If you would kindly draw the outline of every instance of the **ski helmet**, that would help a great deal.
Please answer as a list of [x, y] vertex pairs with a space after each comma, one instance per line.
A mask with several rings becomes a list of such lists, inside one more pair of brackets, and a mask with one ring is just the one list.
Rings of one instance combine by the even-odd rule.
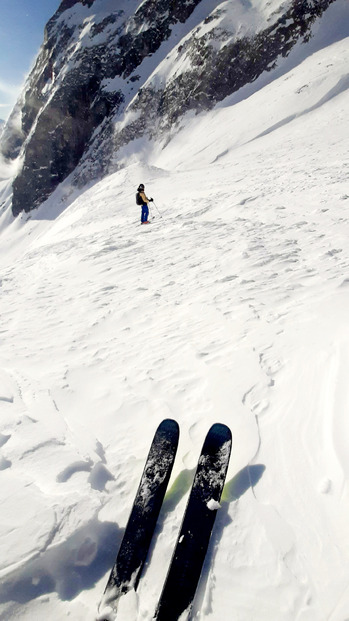
[[144, 184], [140, 184], [137, 191], [144, 191]]

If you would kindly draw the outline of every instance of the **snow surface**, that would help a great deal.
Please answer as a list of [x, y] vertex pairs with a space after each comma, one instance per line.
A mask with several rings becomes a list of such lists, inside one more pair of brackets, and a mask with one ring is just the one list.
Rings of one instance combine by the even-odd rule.
[[[181, 437], [175, 466], [148, 563], [136, 594], [131, 592], [120, 603], [118, 621], [151, 620], [173, 550], [201, 446], [210, 424], [221, 421], [232, 429], [233, 447], [226, 484], [194, 608], [195, 619], [214, 621], [344, 621], [349, 618], [349, 387], [349, 282], [348, 37], [318, 51], [248, 97], [207, 114], [185, 119], [183, 130], [164, 148], [148, 146], [147, 157], [129, 159], [128, 166], [79, 193], [67, 187], [60, 189], [37, 211], [14, 220], [5, 206], [0, 217], [0, 474], [2, 497], [0, 528], [0, 620], [94, 619], [129, 514], [154, 431], [161, 420], [170, 416], [180, 423]], [[141, 180], [155, 200], [152, 225], [142, 228], [133, 193]], [[4, 205], [8, 205], [8, 182], [0, 181]]]

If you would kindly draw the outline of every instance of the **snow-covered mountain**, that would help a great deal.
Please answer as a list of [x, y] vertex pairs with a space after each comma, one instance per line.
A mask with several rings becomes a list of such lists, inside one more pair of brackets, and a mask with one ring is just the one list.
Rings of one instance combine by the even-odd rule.
[[234, 0], [187, 0], [183, 2], [143, 0], [122, 0], [115, 4], [114, 0], [64, 0], [46, 27], [44, 43], [20, 100], [14, 110], [2, 139], [2, 153], [7, 160], [21, 159], [14, 183], [12, 207], [14, 215], [35, 208], [45, 200], [60, 183], [74, 172], [72, 182], [81, 185], [124, 165], [125, 151], [129, 153], [129, 146], [143, 138], [165, 144], [178, 129], [185, 114], [207, 110], [262, 74], [273, 70], [281, 57], [286, 57], [297, 42], [308, 40], [316, 23], [335, 0], [252, 0], [248, 3]]
[[[11, 211], [11, 177], [19, 173], [45, 106], [34, 121], [19, 158], [0, 164], [0, 478], [2, 494], [0, 528], [0, 621], [94, 620], [129, 514], [152, 436], [159, 422], [168, 417], [178, 420], [181, 433], [173, 474], [139, 589], [121, 600], [116, 621], [150, 621], [153, 617], [177, 536], [201, 446], [210, 424], [219, 421], [231, 427], [233, 444], [227, 482], [191, 616], [201, 621], [345, 621], [349, 612], [349, 427], [348, 420], [349, 326], [349, 190], [348, 126], [349, 2], [336, 0], [313, 25], [313, 35], [305, 44], [299, 40], [277, 66], [202, 112], [188, 111], [170, 131], [165, 127], [159, 139], [146, 135], [117, 148], [110, 162], [115, 170], [79, 189], [72, 172], [38, 209], [14, 217]], [[150, 226], [142, 226], [134, 195], [139, 181], [155, 199]], [[73, 171], [83, 184], [83, 171], [95, 166], [92, 146]], [[115, 141], [130, 121], [132, 98], [113, 128]], [[20, 102], [7, 138], [22, 140]], [[61, 12], [92, 9], [92, 5], [64, 1]], [[170, 71], [172, 61], [165, 56], [153, 69]], [[200, 7], [214, 9], [217, 3], [203, 1]]]

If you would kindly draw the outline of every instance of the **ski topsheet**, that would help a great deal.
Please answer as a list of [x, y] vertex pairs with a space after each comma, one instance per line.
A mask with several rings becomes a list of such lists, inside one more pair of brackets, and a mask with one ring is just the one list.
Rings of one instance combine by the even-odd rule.
[[230, 457], [232, 438], [230, 429], [222, 424], [213, 424], [206, 437], [199, 460], [191, 491], [172, 560], [154, 618], [158, 621], [175, 621], [187, 619], [187, 615], [181, 616], [185, 611], [189, 614], [195, 594], [209, 542], [225, 480]]
[[177, 422], [171, 419], [166, 419], [161, 423], [156, 431], [148, 456], [124, 535], [99, 608], [102, 618], [108, 618], [110, 611], [116, 611], [118, 598], [132, 589], [137, 589], [140, 576], [148, 551], [171, 473], [177, 449], [179, 437], [179, 428]]

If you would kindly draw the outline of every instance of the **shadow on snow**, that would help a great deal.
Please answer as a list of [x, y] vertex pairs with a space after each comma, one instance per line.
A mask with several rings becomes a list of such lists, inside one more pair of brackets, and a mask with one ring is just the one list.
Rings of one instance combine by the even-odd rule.
[[56, 592], [61, 600], [72, 600], [82, 591], [92, 588], [111, 569], [125, 529], [119, 529], [117, 525], [112, 523], [100, 523], [96, 518], [92, 523], [80, 529], [68, 539], [62, 543], [47, 549], [26, 563], [25, 567], [15, 571], [10, 575], [2, 580], [0, 588], [0, 602], [12, 601], [23, 604], [48, 593]]

